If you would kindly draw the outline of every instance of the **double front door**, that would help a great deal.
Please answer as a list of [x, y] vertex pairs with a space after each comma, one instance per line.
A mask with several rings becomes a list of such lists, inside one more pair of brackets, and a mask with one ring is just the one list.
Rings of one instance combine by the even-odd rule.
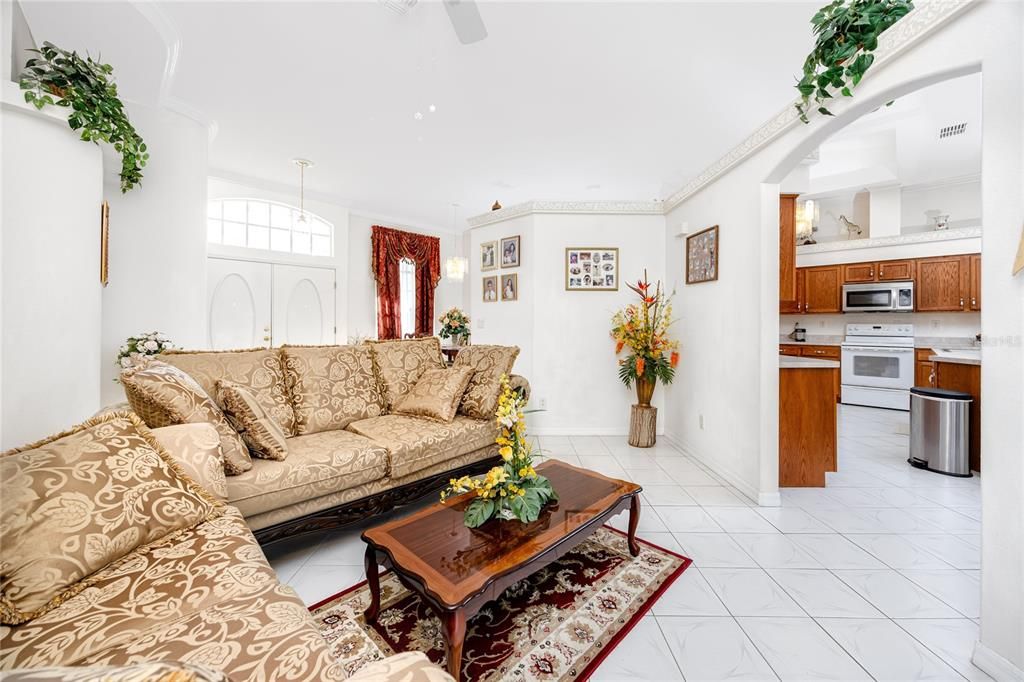
[[208, 261], [207, 275], [208, 317], [208, 346], [215, 350], [240, 349], [287, 344], [306, 345], [335, 344], [336, 340], [335, 304], [336, 298], [336, 271], [332, 268], [290, 265], [211, 257]]

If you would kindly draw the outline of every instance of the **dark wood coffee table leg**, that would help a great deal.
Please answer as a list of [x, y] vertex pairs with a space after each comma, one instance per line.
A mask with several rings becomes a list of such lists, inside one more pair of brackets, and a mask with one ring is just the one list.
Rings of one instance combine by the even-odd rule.
[[372, 546], [368, 545], [365, 554], [364, 563], [370, 596], [370, 604], [363, 614], [367, 623], [374, 623], [379, 615], [380, 605], [380, 592], [379, 575], [376, 551]]
[[639, 495], [634, 495], [631, 501], [629, 522], [628, 531], [628, 545], [631, 555], [635, 557], [639, 555], [640, 551], [639, 545], [636, 539], [636, 532], [638, 525], [640, 514], [640, 500]]
[[447, 646], [447, 669], [449, 674], [458, 682], [460, 681], [460, 676], [463, 648], [466, 631], [466, 617], [464, 609], [444, 613], [442, 618]]

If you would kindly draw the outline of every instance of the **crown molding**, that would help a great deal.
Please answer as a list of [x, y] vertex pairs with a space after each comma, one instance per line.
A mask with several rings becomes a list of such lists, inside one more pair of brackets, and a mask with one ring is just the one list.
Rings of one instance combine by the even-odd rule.
[[[919, 0], [915, 8], [880, 36], [873, 67], [874, 72], [929, 34], [941, 27], [959, 13], [976, 4], [980, 0]], [[800, 121], [796, 107], [799, 98], [794, 98], [790, 103], [739, 144], [678, 190], [666, 198], [663, 203], [663, 210], [667, 213], [794, 126]], [[812, 121], [821, 116], [815, 113], [811, 115]]]
[[531, 214], [621, 214], [644, 215], [660, 215], [664, 213], [661, 201], [532, 201], [514, 205], [467, 218], [467, 223], [470, 229]]
[[902, 235], [864, 239], [835, 241], [804, 245], [797, 245], [797, 256], [822, 253], [893, 246], [950, 241], [982, 237], [982, 228], [978, 226], [956, 229], [938, 230]]

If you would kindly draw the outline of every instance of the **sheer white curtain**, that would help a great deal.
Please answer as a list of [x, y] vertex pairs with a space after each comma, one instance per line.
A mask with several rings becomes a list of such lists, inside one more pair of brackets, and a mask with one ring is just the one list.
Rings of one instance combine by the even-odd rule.
[[400, 295], [401, 329], [402, 336], [415, 334], [415, 272], [416, 268], [414, 262], [408, 259], [401, 259], [400, 264]]

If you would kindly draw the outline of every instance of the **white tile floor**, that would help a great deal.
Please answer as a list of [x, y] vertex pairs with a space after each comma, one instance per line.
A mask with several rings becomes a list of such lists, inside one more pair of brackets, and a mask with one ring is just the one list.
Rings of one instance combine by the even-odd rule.
[[[640, 537], [693, 558], [694, 562], [604, 662], [593, 680], [812, 680], [964, 680], [989, 679], [969, 662], [979, 632], [980, 490], [978, 478], [959, 479], [911, 469], [907, 464], [907, 413], [840, 405], [839, 472], [828, 475], [827, 489], [783, 489], [781, 508], [759, 508], [696, 461], [663, 443], [649, 450], [634, 450], [617, 437], [540, 437], [539, 444], [546, 455], [643, 484], [645, 505], [639, 528]], [[359, 528], [271, 547], [270, 560], [279, 574], [310, 605], [364, 578]], [[625, 528], [625, 513], [612, 523]]]

